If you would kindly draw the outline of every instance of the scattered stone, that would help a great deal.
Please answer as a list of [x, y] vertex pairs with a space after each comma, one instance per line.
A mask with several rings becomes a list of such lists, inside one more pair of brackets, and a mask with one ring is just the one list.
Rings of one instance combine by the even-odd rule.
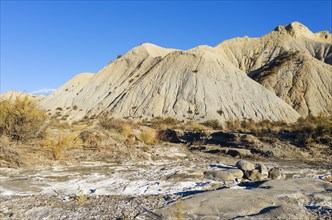
[[247, 161], [243, 160], [239, 160], [236, 164], [236, 166], [240, 169], [244, 171], [248, 171], [253, 170], [255, 169], [255, 165]]
[[232, 174], [235, 178], [242, 179], [244, 175], [243, 171], [239, 169], [229, 169], [227, 172]]
[[244, 175], [246, 179], [253, 181], [260, 181], [264, 179], [262, 175], [259, 171], [255, 170], [251, 170], [251, 171], [248, 170], [244, 172]]
[[199, 170], [200, 171], [190, 171], [178, 173], [178, 172], [168, 177], [167, 179], [176, 180], [180, 181], [181, 180], [187, 180], [200, 179], [204, 178], [204, 176], [203, 172]]
[[266, 166], [265, 165], [261, 163], [257, 163], [256, 165], [255, 163], [255, 167], [265, 179], [266, 178], [268, 177], [268, 170]]
[[204, 172], [204, 177], [208, 179], [211, 179], [219, 181], [226, 181], [224, 182], [230, 181], [234, 181], [235, 177], [234, 176], [231, 172], [218, 170], [211, 170], [213, 171], [208, 171]]
[[231, 156], [235, 158], [239, 158], [249, 156], [251, 155], [251, 151], [247, 149], [233, 148], [232, 148], [228, 150], [226, 154]]
[[332, 175], [329, 175], [322, 177], [322, 180], [329, 182], [332, 182]]
[[269, 170], [268, 177], [272, 179], [281, 179], [282, 177], [282, 169], [277, 167], [273, 167], [275, 168], [272, 168]]

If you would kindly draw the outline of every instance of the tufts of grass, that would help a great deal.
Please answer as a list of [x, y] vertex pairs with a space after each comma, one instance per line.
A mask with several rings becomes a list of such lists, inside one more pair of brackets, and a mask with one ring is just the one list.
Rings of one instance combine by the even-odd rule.
[[157, 132], [155, 130], [151, 129], [146, 129], [142, 130], [142, 131], [140, 135], [140, 137], [143, 143], [151, 145], [157, 143]]
[[170, 117], [165, 118], [161, 117], [156, 117], [148, 121], [144, 121], [141, 123], [145, 124], [143, 123], [147, 124], [147, 123], [151, 124], [152, 129], [153, 128], [160, 129], [168, 129], [172, 128], [173, 129], [177, 127], [182, 122], [174, 118]]
[[114, 130], [119, 133], [123, 135], [124, 137], [128, 137], [132, 135], [133, 131], [134, 124], [132, 122], [119, 119], [115, 119], [111, 117], [110, 118], [107, 114], [103, 114], [98, 118], [99, 122], [99, 123], [104, 129], [109, 130]]
[[82, 146], [82, 141], [79, 137], [77, 133], [68, 132], [62, 131], [57, 132], [59, 133], [51, 133], [47, 134], [42, 143], [43, 146], [52, 150], [52, 154], [54, 159], [57, 160], [61, 160], [62, 158], [63, 151], [69, 148], [73, 148], [77, 147]]
[[211, 119], [213, 120], [208, 120], [202, 123], [202, 125], [206, 126], [207, 127], [211, 128], [215, 130], [222, 130], [223, 128], [223, 127], [217, 119]]

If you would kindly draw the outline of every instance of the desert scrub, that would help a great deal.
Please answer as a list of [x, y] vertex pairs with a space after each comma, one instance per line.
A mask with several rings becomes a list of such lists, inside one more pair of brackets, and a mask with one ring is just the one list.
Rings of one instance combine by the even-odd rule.
[[142, 130], [142, 131], [140, 135], [141, 141], [146, 144], [153, 144], [157, 143], [157, 132], [155, 130], [151, 129], [146, 129]]
[[206, 128], [205, 126], [194, 121], [189, 121], [185, 123], [180, 127], [183, 130], [185, 130], [197, 132], [201, 132], [207, 130], [207, 126]]
[[99, 123], [104, 129], [109, 130], [114, 130], [119, 133], [123, 135], [124, 137], [128, 137], [132, 135], [133, 131], [132, 130], [134, 126], [134, 125], [132, 122], [119, 119], [115, 119], [111, 117], [110, 118], [107, 114], [103, 114], [98, 118], [99, 122]]
[[301, 118], [296, 122], [297, 123], [293, 125], [288, 129], [290, 130], [297, 133], [296, 141], [297, 141], [299, 145], [306, 147], [308, 147], [315, 143], [320, 144], [324, 144], [328, 146], [332, 149], [332, 115], [328, 116], [320, 115], [316, 117], [310, 116], [309, 116], [305, 119]]
[[106, 139], [103, 134], [102, 134], [96, 130], [95, 131], [91, 130], [83, 130], [79, 135], [79, 136], [83, 142], [83, 146], [87, 147], [94, 148], [98, 147], [104, 139]]
[[76, 196], [75, 194], [75, 199], [78, 203], [82, 203], [86, 202], [88, 198], [87, 195], [84, 194], [82, 188], [81, 190], [80, 186], [78, 186]]
[[[150, 120], [152, 121], [148, 122], [150, 123], [152, 128], [161, 129], [175, 128], [182, 122], [174, 118], [170, 117], [165, 118], [161, 117], [157, 117]], [[145, 121], [141, 122], [144, 123], [144, 122]], [[146, 121], [145, 123], [147, 123]]]
[[0, 134], [3, 134], [7, 136], [12, 140], [23, 141], [36, 138], [41, 138], [44, 136], [46, 128], [46, 122], [47, 117], [44, 111], [38, 108], [35, 102], [27, 97], [23, 98], [16, 98], [16, 101], [2, 100], [0, 102]]
[[211, 128], [215, 130], [222, 130], [223, 128], [219, 121], [216, 119], [211, 119], [213, 120], [208, 120], [202, 123], [204, 126]]
[[46, 135], [42, 143], [43, 146], [47, 148], [51, 149], [53, 157], [55, 160], [59, 160], [63, 158], [62, 157], [63, 151], [69, 148], [74, 148], [82, 146], [82, 141], [78, 135], [77, 132], [65, 131], [53, 131], [52, 133], [50, 132]]

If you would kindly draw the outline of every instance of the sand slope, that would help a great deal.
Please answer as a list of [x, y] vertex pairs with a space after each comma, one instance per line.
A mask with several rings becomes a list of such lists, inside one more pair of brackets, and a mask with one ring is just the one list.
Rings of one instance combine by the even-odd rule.
[[[256, 121], [264, 120], [294, 122], [301, 116], [311, 114], [328, 113], [327, 109], [331, 101], [331, 68], [332, 50], [331, 35], [326, 32], [313, 33], [302, 24], [295, 22], [285, 26], [280, 26], [270, 33], [260, 38], [238, 38], [223, 42], [215, 47], [201, 46], [185, 51], [162, 48], [152, 44], [143, 44], [133, 49], [123, 56], [110, 63], [93, 76], [78, 75], [46, 98], [40, 103], [43, 108], [54, 110], [59, 107], [66, 110], [61, 114], [68, 114], [70, 120], [76, 120], [86, 116], [98, 115], [104, 112], [108, 112], [115, 117], [127, 117], [135, 119], [161, 116], [165, 117], [169, 116], [182, 120], [191, 120], [204, 121], [210, 119], [217, 119], [221, 121], [252, 119]], [[295, 70], [299, 67], [297, 59], [287, 59], [286, 68], [278, 69], [278, 77], [269, 77], [269, 83], [262, 80], [265, 65], [273, 67], [275, 59], [281, 59], [285, 53], [291, 53], [301, 51], [300, 59], [304, 62], [299, 73]], [[285, 84], [290, 84], [289, 77], [285, 79], [279, 75], [290, 74], [297, 79], [300, 73], [301, 79], [297, 84], [291, 87], [291, 94]], [[307, 86], [300, 86], [303, 82], [313, 85]], [[311, 98], [318, 95], [318, 99]], [[74, 110], [71, 106], [78, 106]]]

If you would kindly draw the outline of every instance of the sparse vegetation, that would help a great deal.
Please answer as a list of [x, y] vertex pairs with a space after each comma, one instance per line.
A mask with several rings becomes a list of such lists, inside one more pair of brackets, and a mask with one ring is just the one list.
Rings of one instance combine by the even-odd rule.
[[223, 115], [223, 113], [222, 109], [220, 109], [216, 111], [218, 112], [217, 113], [221, 116]]
[[155, 130], [151, 129], [144, 129], [141, 133], [140, 137], [143, 143], [151, 145], [152, 144], [158, 143], [157, 142], [157, 132]]
[[202, 123], [204, 126], [211, 128], [215, 130], [222, 130], [223, 128], [219, 121], [216, 119], [211, 119], [213, 120], [208, 120]]
[[201, 132], [207, 130], [207, 126], [206, 128], [205, 126], [194, 121], [189, 121], [185, 123], [181, 126], [181, 129], [191, 131], [197, 132]]
[[83, 203], [87, 201], [87, 195], [84, 194], [82, 188], [81, 190], [80, 186], [78, 186], [77, 191], [75, 198], [78, 203]]
[[143, 120], [141, 124], [145, 125], [150, 124], [151, 127], [153, 128], [160, 129], [175, 128], [182, 122], [174, 118], [170, 117], [165, 118], [161, 117], [155, 117], [149, 121], [145, 120]]
[[44, 139], [42, 144], [43, 146], [52, 150], [52, 154], [55, 160], [59, 160], [62, 159], [62, 154], [65, 149], [78, 147], [82, 145], [82, 140], [81, 140], [76, 132], [72, 132], [68, 131], [69, 132], [64, 131], [60, 131], [57, 133], [48, 133]]
[[120, 133], [125, 137], [129, 137], [132, 133], [132, 131], [133, 123], [119, 119], [115, 119], [111, 117], [110, 117], [105, 113], [98, 117], [100, 125], [104, 128], [108, 130], [114, 130]]
[[6, 100], [0, 101], [1, 108], [0, 109], [0, 134], [3, 134], [9, 137], [13, 140], [21, 141], [25, 141], [31, 139], [37, 138], [41, 138], [45, 135], [46, 126], [45, 121], [47, 117], [44, 111], [38, 108], [34, 101], [31, 100], [27, 97], [22, 99], [18, 98], [13, 102]]
[[300, 145], [306, 146], [304, 147], [309, 147], [313, 144], [317, 143], [318, 144], [323, 144], [328, 145], [332, 150], [332, 115], [328, 116], [323, 116], [321, 115], [316, 117], [310, 116], [305, 119], [301, 118], [298, 120], [296, 124], [292, 126], [292, 131], [297, 133], [296, 142], [297, 140]]

